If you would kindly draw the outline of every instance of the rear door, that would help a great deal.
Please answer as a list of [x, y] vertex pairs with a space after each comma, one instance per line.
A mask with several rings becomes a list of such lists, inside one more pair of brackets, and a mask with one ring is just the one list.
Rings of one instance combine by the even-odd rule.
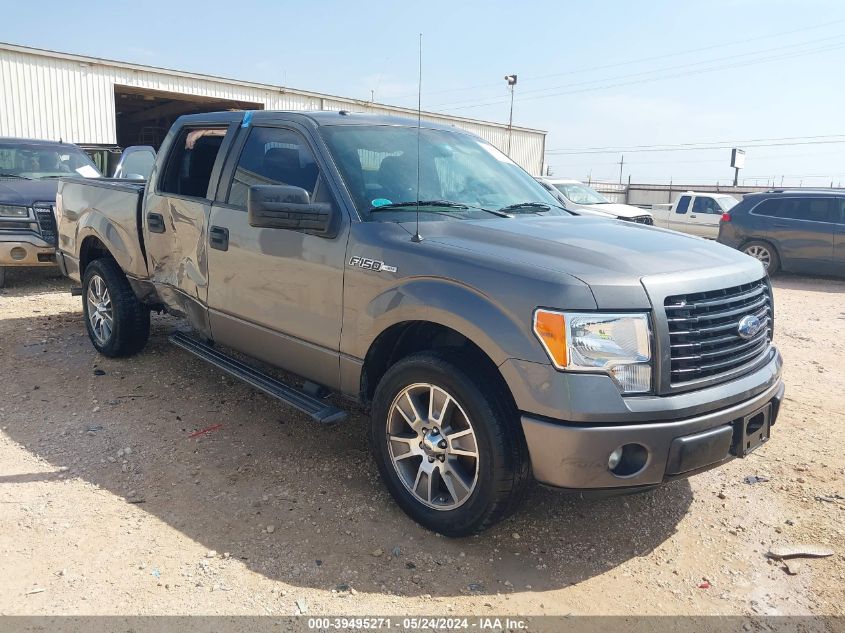
[[[292, 123], [261, 123], [241, 131], [223, 171], [216, 202], [211, 211], [208, 257], [210, 274], [208, 302], [211, 328], [216, 341], [334, 389], [339, 387], [339, 351], [342, 316], [343, 278], [349, 219], [337, 205], [325, 164], [321, 164], [304, 130]], [[341, 215], [341, 227], [332, 237], [293, 230], [254, 227], [249, 224], [246, 204], [251, 185], [292, 185], [307, 190], [312, 201], [332, 203]]]
[[144, 211], [144, 239], [151, 279], [164, 301], [171, 307], [179, 310], [187, 316], [193, 326], [205, 334], [209, 334], [206, 305], [208, 290], [208, 263], [207, 238], [208, 220], [211, 208], [211, 183], [215, 183], [235, 126], [194, 123], [175, 132], [175, 136], [164, 143], [165, 161], [157, 167], [162, 172], [153, 174], [154, 189], [146, 195]]
[[719, 223], [722, 213], [722, 209], [714, 197], [710, 196], [695, 196], [692, 205], [692, 209], [689, 215], [688, 227], [687, 231], [691, 234], [711, 239], [715, 239], [718, 235]]
[[837, 198], [831, 197], [796, 196], [773, 197], [765, 200], [752, 210], [751, 214], [765, 218], [763, 234], [778, 250], [783, 268], [790, 271], [814, 274], [823, 274], [830, 269], [833, 261], [834, 243], [835, 216], [838, 212]]
[[687, 232], [687, 226], [689, 219], [689, 210], [691, 199], [691, 195], [683, 195], [678, 200], [674, 208], [669, 210], [668, 219], [668, 228], [678, 231]]

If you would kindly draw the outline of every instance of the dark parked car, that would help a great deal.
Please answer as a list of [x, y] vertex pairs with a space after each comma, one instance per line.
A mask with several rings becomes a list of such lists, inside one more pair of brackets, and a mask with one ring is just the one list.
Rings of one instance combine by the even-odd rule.
[[721, 218], [718, 241], [739, 250], [761, 261], [770, 275], [780, 270], [799, 273], [845, 276], [845, 190], [777, 190], [748, 195]]
[[59, 177], [100, 178], [101, 174], [87, 154], [74, 144], [53, 141], [11, 138], [0, 138], [0, 289], [4, 284], [6, 267], [56, 266], [55, 252], [57, 235], [54, 208]]

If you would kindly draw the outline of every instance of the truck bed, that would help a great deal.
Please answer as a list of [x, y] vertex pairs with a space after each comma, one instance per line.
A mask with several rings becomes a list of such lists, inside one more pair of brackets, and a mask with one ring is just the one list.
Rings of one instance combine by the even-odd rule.
[[79, 278], [78, 263], [85, 253], [85, 239], [94, 238], [106, 245], [121, 267], [129, 277], [144, 278], [148, 276], [142, 229], [142, 202], [146, 183], [132, 180], [112, 179], [89, 179], [68, 178], [60, 180], [57, 198], [59, 248], [68, 263], [68, 274], [74, 278]]

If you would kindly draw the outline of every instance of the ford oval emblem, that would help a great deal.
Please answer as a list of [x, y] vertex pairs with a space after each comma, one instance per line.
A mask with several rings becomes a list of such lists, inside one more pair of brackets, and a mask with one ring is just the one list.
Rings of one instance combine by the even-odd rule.
[[747, 340], [753, 338], [763, 328], [763, 323], [756, 315], [747, 315], [740, 320], [738, 324], [738, 333], [740, 337]]

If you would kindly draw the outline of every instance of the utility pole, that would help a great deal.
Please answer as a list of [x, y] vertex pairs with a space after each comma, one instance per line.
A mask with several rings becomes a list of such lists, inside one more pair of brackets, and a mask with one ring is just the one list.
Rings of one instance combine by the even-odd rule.
[[510, 109], [508, 127], [508, 135], [507, 154], [510, 158], [512, 142], [512, 124], [513, 114], [514, 94], [515, 86], [517, 83], [517, 77], [516, 73], [511, 75], [506, 75], [504, 78], [510, 90]]
[[621, 155], [621, 159], [618, 164], [619, 164], [620, 168], [619, 177], [619, 183], [621, 186], [622, 182], [623, 173], [624, 159], [624, 155]]

